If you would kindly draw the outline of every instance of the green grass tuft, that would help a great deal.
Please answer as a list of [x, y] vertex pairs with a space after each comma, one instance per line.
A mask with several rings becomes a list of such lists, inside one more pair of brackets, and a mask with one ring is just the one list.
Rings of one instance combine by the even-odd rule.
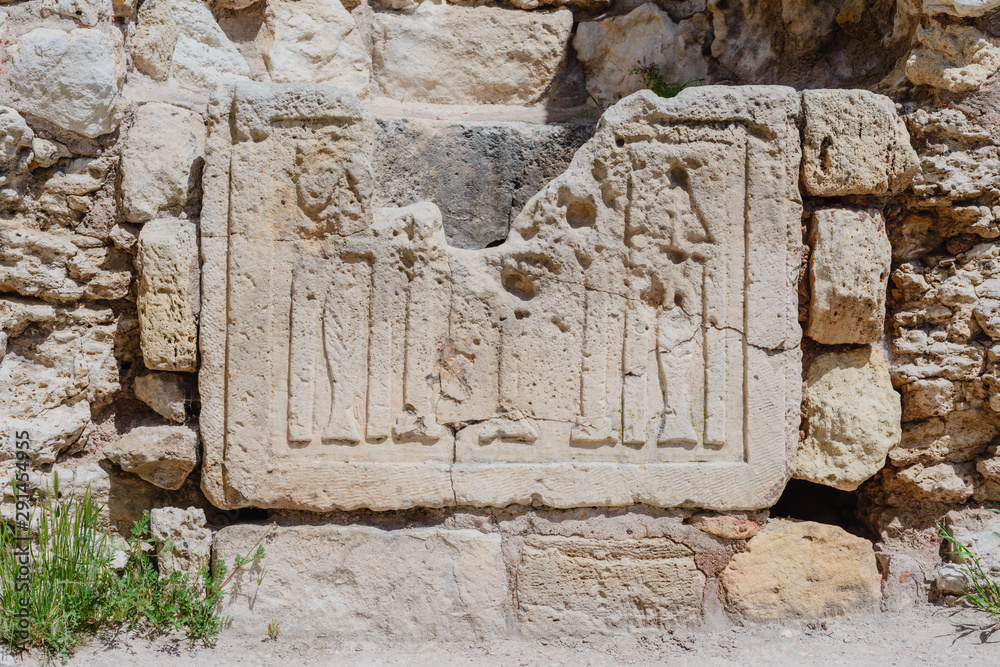
[[704, 83], [704, 79], [699, 78], [690, 80], [684, 83], [666, 82], [659, 69], [659, 65], [655, 63], [644, 63], [638, 60], [636, 64], [628, 73], [637, 75], [645, 86], [658, 96], [664, 98], [671, 98], [676, 96], [683, 90], [689, 87], [699, 86]]
[[[227, 578], [227, 565], [220, 560], [213, 568], [206, 558], [196, 578], [179, 572], [160, 576], [147, 512], [133, 525], [127, 548], [127, 564], [118, 572], [112, 564], [114, 550], [99, 518], [102, 508], [92, 497], [89, 487], [79, 499], [60, 500], [57, 480], [43, 504], [35, 510], [32, 523], [38, 525], [33, 534], [29, 602], [30, 634], [25, 646], [42, 648], [49, 655], [68, 656], [78, 644], [101, 631], [126, 628], [153, 635], [182, 630], [191, 642], [213, 640], [229, 619], [219, 614], [220, 603], [235, 572], [252, 563], [259, 564], [266, 554], [259, 542], [246, 557], [238, 556], [233, 570]], [[16, 589], [15, 529], [0, 523], [0, 641], [14, 647], [22, 642], [17, 633], [19, 599], [25, 595]], [[262, 581], [262, 567], [256, 582]]]
[[[965, 592], [961, 599], [966, 600], [977, 608], [996, 617], [1000, 617], [1000, 584], [991, 578], [982, 566], [980, 558], [965, 545], [954, 538], [939, 520], [937, 523], [940, 531], [940, 535], [954, 549], [945, 553], [961, 558], [961, 570], [972, 583], [972, 589]], [[999, 514], [1000, 510], [991, 510]]]

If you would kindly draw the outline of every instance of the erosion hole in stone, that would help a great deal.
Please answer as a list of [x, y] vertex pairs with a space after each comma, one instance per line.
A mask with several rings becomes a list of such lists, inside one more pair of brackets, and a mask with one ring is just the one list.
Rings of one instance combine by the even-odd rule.
[[770, 517], [800, 520], [839, 526], [848, 532], [868, 539], [872, 537], [857, 516], [858, 497], [856, 492], [849, 492], [799, 479], [790, 479], [777, 503], [770, 510]]
[[533, 298], [536, 294], [535, 286], [529, 278], [520, 273], [512, 271], [504, 271], [501, 278], [504, 289], [514, 296], [523, 301], [527, 301]]
[[572, 228], [593, 227], [596, 221], [596, 207], [587, 202], [581, 201], [574, 201], [567, 206], [566, 215], [567, 222]]

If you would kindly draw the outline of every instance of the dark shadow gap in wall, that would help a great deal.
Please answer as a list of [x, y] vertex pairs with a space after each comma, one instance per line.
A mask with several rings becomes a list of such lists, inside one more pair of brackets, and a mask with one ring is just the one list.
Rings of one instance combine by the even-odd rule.
[[858, 518], [857, 513], [858, 498], [856, 492], [845, 491], [799, 479], [790, 479], [782, 495], [770, 511], [770, 518], [783, 518], [814, 522], [838, 526], [850, 533], [868, 539], [873, 537]]

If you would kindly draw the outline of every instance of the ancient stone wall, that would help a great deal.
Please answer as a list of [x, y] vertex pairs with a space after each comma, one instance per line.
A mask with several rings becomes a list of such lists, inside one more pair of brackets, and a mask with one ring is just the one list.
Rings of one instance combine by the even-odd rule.
[[[260, 636], [272, 618], [288, 617], [287, 634], [336, 640], [381, 634], [413, 639], [611, 633], [683, 623], [823, 617], [957, 593], [963, 583], [942, 552], [936, 518], [977, 549], [995, 549], [991, 508], [1000, 501], [1000, 259], [998, 255], [1000, 3], [993, 0], [498, 0], [494, 2], [392, 0], [29, 0], [0, 5], [0, 462], [15, 468], [15, 433], [29, 433], [32, 493], [95, 491], [110, 529], [120, 533], [149, 509], [157, 544], [185, 544], [159, 562], [164, 571], [190, 571], [206, 558], [231, 560], [266, 533], [268, 577], [225, 603], [236, 632]], [[793, 489], [835, 489], [856, 504], [850, 528], [808, 521], [810, 499]], [[9, 488], [0, 511], [11, 520]]]

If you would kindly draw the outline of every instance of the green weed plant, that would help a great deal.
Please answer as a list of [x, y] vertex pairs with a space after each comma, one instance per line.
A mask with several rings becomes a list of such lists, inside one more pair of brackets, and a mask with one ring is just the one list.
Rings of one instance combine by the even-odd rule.
[[[237, 555], [231, 574], [221, 559], [212, 566], [207, 557], [196, 577], [177, 572], [164, 576], [157, 570], [157, 558], [148, 511], [134, 524], [127, 542], [125, 566], [117, 570], [112, 563], [114, 552], [108, 533], [100, 523], [101, 505], [93, 499], [89, 486], [79, 498], [59, 499], [58, 477], [53, 488], [33, 514], [32, 524], [37, 526], [32, 536], [29, 605], [29, 638], [21, 645], [40, 648], [48, 655], [68, 656], [81, 642], [104, 631], [127, 629], [149, 636], [181, 631], [191, 643], [213, 641], [230, 619], [220, 614], [220, 604], [235, 573], [251, 564], [256, 564], [258, 586], [263, 580], [265, 552], [260, 540], [245, 557]], [[0, 523], [0, 642], [15, 647], [23, 641], [17, 632], [19, 603], [25, 594], [15, 584], [19, 564], [15, 555], [15, 528]]]

